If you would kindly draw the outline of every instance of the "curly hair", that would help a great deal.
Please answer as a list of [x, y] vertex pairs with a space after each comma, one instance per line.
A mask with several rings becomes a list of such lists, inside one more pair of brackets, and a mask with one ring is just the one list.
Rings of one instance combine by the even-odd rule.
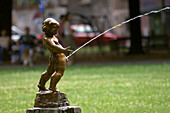
[[42, 28], [42, 31], [45, 32], [46, 35], [51, 36], [56, 34], [56, 32], [60, 26], [59, 24], [55, 19], [51, 18], [46, 18], [48, 19], [44, 20]]

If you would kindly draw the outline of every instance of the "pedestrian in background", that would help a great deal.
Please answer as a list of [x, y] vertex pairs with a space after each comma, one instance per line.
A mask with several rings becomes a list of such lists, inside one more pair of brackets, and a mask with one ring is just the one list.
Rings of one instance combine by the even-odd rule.
[[67, 47], [66, 46], [64, 38], [64, 28], [65, 18], [66, 20], [65, 15], [61, 15], [60, 18], [60, 26], [58, 30], [58, 39], [59, 41], [63, 47]]
[[22, 35], [19, 41], [20, 45], [20, 63], [24, 63], [22, 64], [27, 65], [29, 64], [31, 67], [33, 64], [33, 48], [36, 44], [37, 42], [38, 44], [38, 41], [35, 36], [30, 34], [30, 29], [29, 27], [25, 27], [25, 35]]
[[0, 42], [0, 65], [3, 64], [4, 60], [5, 50], [6, 52], [9, 48], [9, 36], [7, 36], [7, 33], [5, 29], [1, 31]]
[[64, 37], [66, 44], [66, 46], [70, 46], [71, 49], [75, 49], [75, 47], [76, 49], [75, 44], [73, 40], [73, 33], [71, 29], [71, 25], [72, 15], [70, 12], [68, 12], [65, 17], [66, 19], [64, 25]]
[[[74, 50], [76, 49], [75, 43], [73, 39], [73, 33], [71, 29], [71, 26], [72, 14], [69, 12], [67, 13], [65, 18], [66, 18], [64, 25], [64, 38], [66, 45], [66, 46], [70, 46], [71, 49]], [[69, 65], [73, 64], [73, 61], [72, 56], [67, 63]]]

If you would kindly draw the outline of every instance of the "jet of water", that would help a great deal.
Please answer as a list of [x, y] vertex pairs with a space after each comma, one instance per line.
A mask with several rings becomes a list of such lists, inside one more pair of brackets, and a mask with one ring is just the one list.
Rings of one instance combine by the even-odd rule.
[[140, 18], [144, 16], [146, 16], [152, 14], [158, 13], [162, 11], [169, 10], [170, 10], [170, 7], [167, 7], [163, 8], [159, 10], [157, 10], [151, 11], [142, 15], [137, 16], [128, 20], [121, 23], [117, 25], [112, 27], [101, 33], [87, 42], [75, 50], [68, 56], [66, 58], [68, 61], [68, 58], [74, 54], [82, 48], [88, 44], [102, 35], [108, 32], [109, 31], [121, 26], [124, 24], [129, 23], [129, 22], [138, 18]]

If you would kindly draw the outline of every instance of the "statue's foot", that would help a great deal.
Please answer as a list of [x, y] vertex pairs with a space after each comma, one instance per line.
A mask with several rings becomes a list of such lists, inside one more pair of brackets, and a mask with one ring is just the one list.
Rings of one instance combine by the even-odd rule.
[[48, 90], [45, 86], [41, 86], [39, 83], [37, 86], [39, 89], [39, 91], [47, 91]]
[[57, 88], [51, 88], [51, 87], [48, 89], [54, 91], [52, 92], [57, 92], [58, 91]]

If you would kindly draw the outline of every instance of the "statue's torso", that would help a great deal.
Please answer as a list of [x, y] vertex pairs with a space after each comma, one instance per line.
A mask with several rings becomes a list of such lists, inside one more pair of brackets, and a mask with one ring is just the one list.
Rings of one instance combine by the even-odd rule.
[[[45, 47], [46, 48], [50, 51], [51, 55], [50, 56], [50, 62], [53, 62], [61, 64], [60, 65], [64, 63], [64, 65], [66, 61], [65, 60], [65, 55], [66, 54], [62, 53], [56, 51], [54, 47], [54, 50], [52, 47], [48, 47], [51, 45], [47, 45], [47, 40], [52, 41], [50, 42], [57, 44], [55, 45], [61, 46], [59, 43], [57, 38], [53, 37], [48, 38], [44, 37], [43, 40], [43, 44]], [[65, 65], [64, 66], [65, 68]]]
[[[58, 54], [62, 54], [61, 53], [56, 51], [54, 47], [53, 49], [52, 47], [53, 46], [49, 45], [47, 45], [47, 41], [51, 41], [50, 42], [55, 44], [55, 45], [63, 47], [59, 44], [59, 43], [57, 38], [53, 37], [48, 37], [50, 38], [44, 37], [43, 36], [43, 41], [42, 39], [44, 47], [48, 49], [49, 50], [51, 54], [56, 54], [54, 55]], [[50, 48], [49, 46], [51, 46]]]

